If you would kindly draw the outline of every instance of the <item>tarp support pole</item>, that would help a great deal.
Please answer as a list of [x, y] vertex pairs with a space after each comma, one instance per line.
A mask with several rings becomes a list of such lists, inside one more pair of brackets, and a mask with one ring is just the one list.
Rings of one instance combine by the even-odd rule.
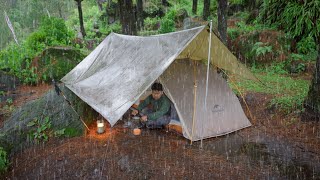
[[[209, 76], [210, 64], [211, 60], [210, 62], [211, 56], [211, 46], [212, 30], [212, 19], [210, 22], [209, 42], [208, 54], [207, 63], [207, 71], [206, 84], [205, 99], [204, 101], [205, 113], [207, 113], [207, 98], [208, 90]], [[201, 141], [201, 149], [203, 146], [203, 135], [202, 137], [203, 131], [203, 124], [202, 124]]]
[[193, 141], [194, 128], [196, 113], [196, 104], [197, 88], [197, 75], [196, 77], [197, 73], [196, 68], [197, 62], [195, 61], [193, 61], [193, 64], [194, 68], [193, 66], [194, 78], [194, 98], [193, 111], [192, 126], [192, 130], [191, 139], [190, 137], [191, 143], [190, 142], [191, 146]]

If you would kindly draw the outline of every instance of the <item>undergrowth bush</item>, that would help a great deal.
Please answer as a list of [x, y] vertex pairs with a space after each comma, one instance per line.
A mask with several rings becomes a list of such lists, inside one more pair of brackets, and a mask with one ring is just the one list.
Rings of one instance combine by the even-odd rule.
[[9, 165], [9, 161], [7, 156], [7, 152], [2, 148], [4, 147], [0, 147], [0, 174], [5, 172], [5, 170], [6, 172]]
[[[37, 77], [38, 76], [35, 72], [35, 67], [32, 67], [32, 60], [42, 52], [46, 48], [50, 46], [56, 46], [60, 45], [63, 46], [71, 44], [71, 39], [75, 36], [66, 26], [64, 20], [59, 18], [53, 17], [44, 17], [41, 22], [38, 30], [32, 33], [20, 45], [15, 44], [11, 44], [5, 49], [0, 52], [0, 65], [1, 69], [5, 70], [10, 73], [16, 76], [25, 84], [37, 84], [41, 77]], [[42, 77], [49, 77], [49, 74], [44, 74]]]
[[165, 33], [174, 32], [175, 30], [175, 17], [177, 13], [176, 9], [173, 9], [173, 8], [168, 11], [166, 15], [162, 18], [160, 22], [160, 26], [159, 33]]

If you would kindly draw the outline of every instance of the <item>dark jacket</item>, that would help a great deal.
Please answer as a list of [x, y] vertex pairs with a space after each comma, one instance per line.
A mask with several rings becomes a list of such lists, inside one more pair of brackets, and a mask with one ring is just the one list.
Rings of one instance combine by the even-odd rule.
[[156, 100], [150, 95], [140, 104], [139, 105], [137, 109], [141, 112], [144, 108], [149, 107], [152, 111], [152, 113], [148, 114], [148, 120], [155, 120], [165, 115], [169, 115], [170, 111], [170, 101], [164, 94], [159, 98], [161, 99]]

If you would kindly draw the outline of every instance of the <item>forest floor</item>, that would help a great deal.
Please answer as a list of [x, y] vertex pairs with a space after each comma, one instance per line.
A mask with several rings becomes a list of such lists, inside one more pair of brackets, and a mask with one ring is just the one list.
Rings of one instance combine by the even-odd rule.
[[[201, 148], [201, 142], [195, 142], [191, 145], [189, 141], [180, 135], [172, 132], [168, 132], [164, 129], [156, 130], [143, 129], [141, 135], [134, 136], [131, 129], [123, 127], [124, 121], [120, 121], [112, 128], [107, 128], [105, 134], [96, 134], [95, 124], [90, 126], [91, 131], [81, 137], [65, 138], [50, 138], [49, 141], [16, 153], [10, 157], [10, 169], [0, 179], [114, 179], [320, 179], [320, 127], [319, 122], [301, 122], [299, 116], [295, 114], [283, 114], [275, 108], [266, 108], [272, 96], [260, 93], [247, 93], [246, 98], [253, 118], [250, 118], [252, 126], [224, 136], [204, 140]], [[34, 87], [21, 86], [12, 94], [18, 94], [13, 102], [13, 107], [18, 107], [29, 101], [41, 96], [51, 88], [48, 84]], [[0, 119], [0, 128], [5, 118]], [[247, 111], [246, 116], [250, 117]]]

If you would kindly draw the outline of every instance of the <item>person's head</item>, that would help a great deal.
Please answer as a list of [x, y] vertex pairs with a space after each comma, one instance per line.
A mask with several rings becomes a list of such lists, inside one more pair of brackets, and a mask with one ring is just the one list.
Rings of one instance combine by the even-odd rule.
[[163, 93], [163, 88], [161, 83], [156, 83], [158, 82], [154, 83], [151, 87], [152, 93], [152, 97], [156, 100], [160, 99]]

